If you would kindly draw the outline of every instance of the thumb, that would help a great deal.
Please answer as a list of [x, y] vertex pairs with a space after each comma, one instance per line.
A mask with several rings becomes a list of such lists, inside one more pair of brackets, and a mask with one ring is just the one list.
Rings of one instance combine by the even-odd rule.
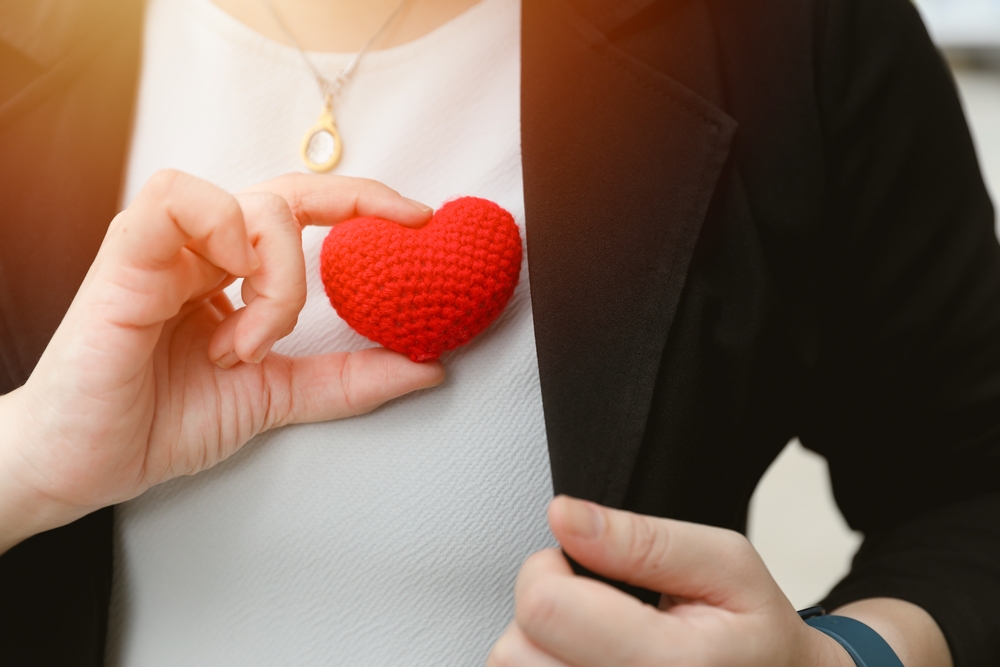
[[350, 353], [336, 353], [311, 357], [285, 358], [291, 365], [289, 393], [290, 397], [288, 415], [281, 423], [299, 423], [331, 420], [369, 412], [385, 402], [416, 390], [432, 387], [442, 383], [446, 374], [440, 362], [413, 362], [405, 356], [382, 348], [370, 348]]
[[588, 569], [609, 578], [676, 597], [701, 601], [735, 611], [748, 611], [759, 606], [770, 577], [761, 559], [745, 537], [733, 531], [686, 522], [651, 517], [608, 508], [565, 496], [557, 496], [549, 506], [549, 522], [553, 533], [569, 556]]

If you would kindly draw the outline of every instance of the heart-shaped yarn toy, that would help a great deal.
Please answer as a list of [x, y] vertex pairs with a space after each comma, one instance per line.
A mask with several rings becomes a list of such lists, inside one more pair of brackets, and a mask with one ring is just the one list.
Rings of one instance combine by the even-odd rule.
[[513, 293], [520, 275], [522, 244], [518, 228], [510, 213], [491, 201], [466, 196], [444, 204], [424, 227], [414, 229], [373, 217], [356, 218], [334, 226], [324, 242], [320, 259], [322, 279], [329, 299], [340, 317], [360, 334], [415, 361], [435, 360], [444, 352], [469, 342], [500, 315]]

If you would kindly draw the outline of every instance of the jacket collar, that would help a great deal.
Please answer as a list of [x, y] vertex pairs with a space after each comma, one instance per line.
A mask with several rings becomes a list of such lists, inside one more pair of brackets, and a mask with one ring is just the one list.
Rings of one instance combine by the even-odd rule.
[[539, 370], [555, 491], [618, 506], [623, 502], [644, 431], [663, 350], [679, 303], [692, 252], [735, 130], [735, 122], [723, 112], [667, 76], [617, 49], [594, 23], [606, 27], [623, 21], [650, 2], [624, 0], [611, 4], [579, 0], [578, 8], [561, 0], [533, 0], [522, 5], [522, 144], [529, 264]]
[[54, 65], [67, 54], [80, 39], [100, 23], [99, 19], [104, 10], [102, 6], [108, 4], [106, 0], [35, 0], [31, 2], [14, 2], [0, 3], [0, 40], [18, 51], [41, 68], [46, 69]]
[[135, 29], [136, 8], [143, 3], [139, 0], [40, 0], [32, 3], [0, 3], [0, 40], [20, 54], [25, 60], [37, 67], [38, 75], [9, 98], [0, 100], [0, 131], [15, 121], [18, 116], [69, 85], [77, 74], [86, 68], [97, 55], [120, 35]]
[[[696, 240], [735, 129], [734, 120], [672, 79], [615, 47], [604, 35], [654, 4], [653, 0], [533, 0], [523, 3], [522, 56], [522, 142], [530, 276], [540, 376], [555, 490], [618, 506], [622, 502], [645, 429], [652, 392]], [[91, 19], [70, 30], [41, 10], [56, 2], [37, 3], [38, 14], [20, 18], [26, 28], [21, 46], [46, 72], [0, 108], [0, 132], [24, 112], [56, 92], [119, 31], [139, 23], [121, 24], [114, 16], [131, 14], [118, 11], [138, 4], [137, 0], [103, 0], [89, 6]], [[23, 381], [34, 359], [24, 359], [23, 369], [12, 363], [17, 333], [43, 334], [20, 326], [0, 339], [12, 380]], [[100, 211], [117, 206], [117, 192], [111, 188]], [[38, 50], [38, 45], [61, 34], [58, 49]], [[17, 35], [5, 29], [0, 39]]]
[[24, 382], [70, 303], [117, 207], [139, 57], [138, 38], [141, 25], [141, 0], [41, 0], [29, 3], [0, 3], [0, 32], [9, 84], [0, 101], [0, 207], [6, 224], [0, 246], [0, 393]]

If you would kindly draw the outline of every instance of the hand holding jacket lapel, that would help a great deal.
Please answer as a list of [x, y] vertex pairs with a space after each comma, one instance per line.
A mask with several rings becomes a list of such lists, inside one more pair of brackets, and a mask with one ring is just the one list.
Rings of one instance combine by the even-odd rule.
[[[529, 262], [539, 368], [555, 491], [617, 506], [622, 502], [644, 429], [662, 352], [680, 297], [694, 245], [735, 130], [734, 120], [672, 79], [622, 52], [562, 0], [534, 0], [523, 3], [522, 54], [522, 139]], [[601, 11], [589, 0], [583, 9], [606, 29], [650, 2], [625, 1]]]

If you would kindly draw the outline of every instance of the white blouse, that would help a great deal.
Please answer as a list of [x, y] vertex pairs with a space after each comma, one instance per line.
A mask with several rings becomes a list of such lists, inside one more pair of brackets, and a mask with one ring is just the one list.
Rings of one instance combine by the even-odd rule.
[[[443, 357], [449, 377], [443, 386], [399, 399], [367, 415], [335, 422], [287, 427], [256, 438], [233, 458], [202, 474], [165, 483], [119, 508], [108, 664], [113, 666], [200, 665], [249, 667], [254, 665], [461, 666], [480, 664], [512, 616], [512, 586], [519, 566], [529, 553], [553, 544], [544, 512], [552, 493], [525, 261], [518, 289], [503, 316], [474, 342]], [[336, 111], [345, 151], [336, 173], [374, 178], [434, 207], [461, 194], [488, 198], [507, 208], [524, 231], [519, 125], [520, 1], [484, 0], [420, 40], [365, 56]], [[260, 36], [206, 0], [150, 0], [146, 22], [141, 81], [125, 191], [127, 203], [157, 168], [175, 167], [234, 190], [303, 166], [298, 155], [300, 138], [319, 116], [323, 100], [296, 50]], [[302, 238], [308, 273], [308, 300], [296, 331], [274, 347], [278, 352], [300, 355], [372, 346], [343, 323], [328, 303], [319, 278], [318, 253], [327, 228], [307, 228]], [[327, 77], [343, 68], [351, 54], [310, 54]]]

